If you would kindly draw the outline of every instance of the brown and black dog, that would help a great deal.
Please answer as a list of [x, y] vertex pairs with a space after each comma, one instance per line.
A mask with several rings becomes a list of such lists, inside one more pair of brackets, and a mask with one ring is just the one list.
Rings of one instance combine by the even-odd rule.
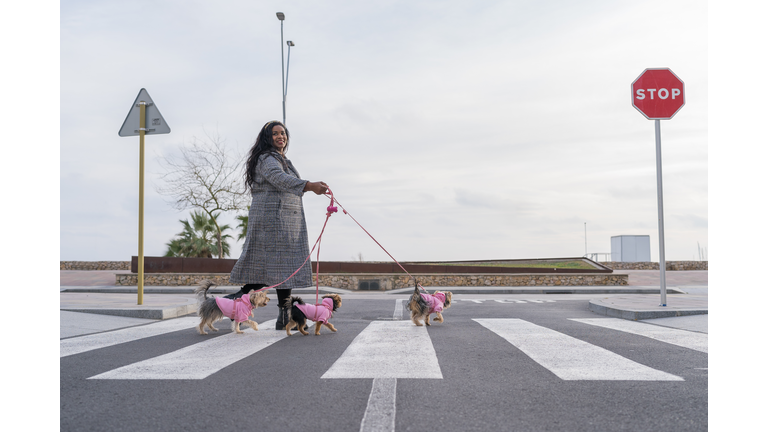
[[232, 319], [232, 330], [238, 334], [244, 334], [240, 329], [240, 323], [244, 323], [255, 330], [259, 330], [256, 322], [252, 321], [247, 317], [253, 317], [253, 310], [259, 307], [266, 306], [270, 300], [267, 296], [265, 292], [257, 292], [252, 289], [245, 301], [245, 294], [237, 299], [208, 297], [207, 292], [210, 287], [214, 285], [210, 280], [206, 280], [195, 290], [198, 300], [198, 311], [201, 321], [197, 327], [198, 331], [201, 335], [207, 334], [204, 329], [205, 326], [214, 331], [219, 331], [212, 324], [226, 316]]
[[339, 294], [327, 294], [322, 296], [323, 300], [320, 305], [313, 305], [305, 304], [303, 300], [299, 297], [291, 297], [285, 300], [285, 306], [288, 311], [288, 321], [285, 327], [287, 335], [291, 335], [290, 330], [295, 327], [304, 335], [310, 334], [304, 329], [306, 324], [307, 319], [315, 321], [315, 335], [319, 335], [321, 326], [324, 325], [334, 332], [338, 331], [329, 321], [333, 314], [342, 304], [342, 300]]
[[419, 291], [419, 287], [417, 284], [407, 306], [411, 313], [411, 319], [414, 324], [418, 326], [422, 326], [421, 320], [428, 326], [430, 326], [430, 314], [435, 313], [436, 315], [435, 321], [444, 322], [442, 311], [450, 307], [452, 299], [452, 293], [448, 291], [437, 291], [433, 294], [423, 294]]

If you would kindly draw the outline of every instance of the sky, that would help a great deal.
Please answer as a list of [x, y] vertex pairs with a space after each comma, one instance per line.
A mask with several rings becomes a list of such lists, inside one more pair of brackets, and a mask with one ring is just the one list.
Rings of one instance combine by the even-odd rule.
[[[141, 87], [146, 89], [172, 130], [169, 134], [146, 137], [144, 255], [161, 256], [191, 210], [178, 211], [157, 191], [164, 171], [159, 161], [195, 139], [218, 134], [234, 157], [243, 158], [265, 121], [282, 119], [281, 27], [275, 13], [284, 12], [283, 41], [292, 40], [285, 120], [292, 137], [288, 156], [306, 180], [327, 182], [342, 205], [399, 261], [552, 258], [611, 252], [612, 235], [650, 235], [652, 261], [658, 261], [659, 251], [654, 123], [632, 107], [630, 85], [646, 68], [668, 67], [685, 82], [686, 105], [670, 120], [660, 121], [666, 260], [699, 260], [699, 247], [709, 249], [709, 122], [708, 3], [699, 1], [417, 1], [259, 1], [136, 1], [128, 9], [123, 1], [62, 1], [60, 5], [60, 260], [128, 260], [138, 252], [138, 137], [119, 137], [117, 133]], [[320, 259], [381, 261], [390, 259], [349, 217], [339, 213], [332, 217], [323, 237]], [[311, 244], [319, 236], [329, 199], [309, 194], [303, 199]], [[234, 212], [222, 215], [220, 220], [236, 225]], [[238, 258], [243, 242], [236, 242], [231, 258]]]

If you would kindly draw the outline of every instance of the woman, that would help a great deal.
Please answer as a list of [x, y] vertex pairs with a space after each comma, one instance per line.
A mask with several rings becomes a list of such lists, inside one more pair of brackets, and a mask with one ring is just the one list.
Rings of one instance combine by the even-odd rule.
[[[277, 121], [269, 121], [261, 130], [250, 152], [246, 164], [245, 183], [252, 195], [246, 238], [242, 253], [230, 275], [230, 282], [245, 284], [240, 291], [227, 297], [238, 297], [250, 291], [283, 282], [301, 266], [309, 254], [308, 238], [302, 200], [304, 192], [311, 191], [318, 195], [328, 193], [327, 183], [302, 180], [294, 166], [285, 156], [289, 144], [290, 136], [285, 126]], [[276, 325], [276, 330], [282, 330], [287, 322], [287, 310], [284, 306], [285, 300], [291, 296], [291, 289], [312, 286], [311, 266], [308, 261], [291, 279], [276, 288], [278, 300], [279, 313]]]

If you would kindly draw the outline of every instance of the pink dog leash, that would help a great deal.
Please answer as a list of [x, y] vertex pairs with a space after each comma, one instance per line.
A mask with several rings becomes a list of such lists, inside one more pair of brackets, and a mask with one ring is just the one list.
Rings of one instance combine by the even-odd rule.
[[[416, 285], [417, 286], [426, 292], [429, 292], [416, 281], [415, 277], [408, 272], [376, 239], [344, 208], [338, 200], [334, 198], [332, 192], [330, 196], [331, 200], [331, 205], [335, 201], [345, 214], [349, 216], [381, 249], [407, 274], [411, 277]], [[335, 213], [337, 211], [336, 207], [330, 207], [329, 205], [329, 210], [332, 208]], [[319, 261], [319, 254], [318, 256], [318, 263]], [[330, 187], [329, 190], [330, 193]], [[319, 275], [319, 269], [318, 272]]]
[[323, 195], [330, 198], [330, 203], [327, 208], [326, 219], [317, 240], [313, 246], [312, 249], [302, 265], [296, 271], [283, 281], [277, 284], [259, 289], [257, 292], [274, 288], [286, 282], [298, 273], [304, 267], [317, 246], [316, 295], [316, 305], [319, 305], [319, 298], [320, 252], [320, 245], [323, 234], [329, 220], [333, 213], [338, 212], [338, 208], [334, 206], [334, 202], [341, 208], [343, 212], [351, 218], [392, 260], [415, 282], [416, 286], [427, 292], [429, 292], [416, 281], [415, 277], [408, 272], [379, 242], [349, 213], [334, 196], [333, 192], [328, 187], [328, 193]]

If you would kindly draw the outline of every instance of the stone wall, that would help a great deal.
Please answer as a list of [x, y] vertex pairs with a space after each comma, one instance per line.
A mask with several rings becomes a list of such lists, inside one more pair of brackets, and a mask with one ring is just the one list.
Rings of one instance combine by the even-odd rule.
[[[628, 275], [608, 274], [567, 274], [563, 275], [547, 274], [492, 274], [460, 275], [432, 274], [419, 274], [414, 276], [423, 287], [438, 286], [590, 286], [596, 285], [611, 286], [628, 285]], [[406, 275], [343, 274], [321, 274], [319, 285], [354, 290], [358, 289], [360, 282], [377, 281], [380, 290], [387, 290], [412, 287], [414, 282]]]
[[[601, 265], [616, 270], [659, 270], [659, 262], [600, 262]], [[708, 261], [666, 261], [666, 271], [679, 271], [702, 270], [708, 270]]]
[[60, 270], [130, 270], [130, 261], [60, 261]]
[[[216, 286], [229, 286], [231, 285], [238, 286], [242, 284], [229, 284], [229, 273], [144, 273], [144, 286], [192, 286], [199, 285], [202, 281], [207, 279], [212, 281]], [[123, 274], [116, 274], [116, 285], [121, 286], [138, 286], [138, 275], [135, 273], [125, 273]]]
[[[131, 261], [59, 261], [59, 270], [131, 270]], [[613, 270], [659, 270], [659, 263], [655, 262], [619, 262], [610, 261], [599, 263]], [[667, 270], [671, 271], [680, 270], [709, 270], [709, 261], [667, 261]], [[173, 281], [179, 278], [178, 274], [174, 273], [169, 273], [169, 275], [178, 275], [168, 280]], [[186, 285], [187, 278], [183, 281], [174, 285]], [[373, 279], [361, 274], [361, 279]], [[470, 276], [443, 276], [446, 277], [457, 277], [466, 278]], [[457, 286], [455, 285], [448, 285], [432, 284], [436, 286]], [[151, 273], [144, 273], [145, 277], [149, 277]]]
[[[497, 274], [457, 275], [435, 274], [418, 274], [414, 276], [423, 287], [437, 286], [619, 286], [628, 285], [628, 276], [617, 274]], [[380, 290], [387, 290], [412, 287], [412, 281], [407, 275], [379, 274], [325, 274], [320, 275], [320, 285], [328, 287], [357, 290], [361, 282], [375, 281]], [[201, 280], [210, 279], [218, 286], [232, 286], [229, 282], [229, 274], [204, 274], [156, 273], [144, 275], [144, 286], [192, 286], [200, 284]], [[136, 273], [116, 274], [116, 286], [138, 286], [138, 277]]]
[[603, 265], [614, 270], [659, 270], [659, 263], [655, 262], [599, 262]]
[[[60, 261], [60, 270], [130, 270], [131, 261]], [[600, 262], [599, 264], [615, 270], [659, 270], [659, 263], [655, 262]], [[704, 270], [708, 270], [708, 261], [668, 261], [665, 268], [669, 271]], [[149, 273], [145, 273], [145, 277], [151, 276]], [[437, 286], [454, 286], [452, 285], [434, 285]], [[176, 285], [185, 285], [183, 282]], [[455, 276], [458, 277], [469, 277], [467, 276]], [[325, 275], [320, 276], [325, 278]]]
[[672, 271], [679, 271], [702, 270], [708, 270], [708, 261], [671, 261], [666, 263], [666, 269]]

